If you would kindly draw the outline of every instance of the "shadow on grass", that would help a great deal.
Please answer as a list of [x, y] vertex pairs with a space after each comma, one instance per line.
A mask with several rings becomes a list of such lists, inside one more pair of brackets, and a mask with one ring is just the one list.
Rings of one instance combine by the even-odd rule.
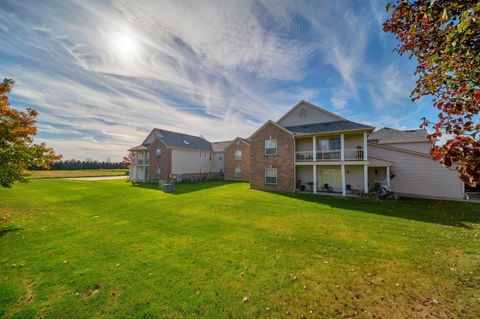
[[391, 200], [380, 200], [368, 198], [348, 198], [325, 195], [303, 194], [299, 194], [279, 192], [275, 192], [275, 194], [291, 198], [329, 206], [335, 208], [354, 211], [360, 213], [373, 214], [417, 221], [439, 224], [447, 226], [458, 227], [468, 229], [472, 229], [472, 227], [466, 223], [480, 224], [480, 204], [454, 201], [449, 201], [425, 199], [401, 198], [397, 201]]
[[21, 228], [15, 227], [6, 227], [4, 228], [0, 228], [0, 237], [1, 237], [7, 234], [7, 233], [21, 230]]
[[[175, 191], [169, 194], [175, 195], [179, 195], [184, 194], [195, 192], [226, 185], [236, 183], [235, 181], [213, 180], [204, 181], [189, 183], [179, 183], [175, 185]], [[132, 187], [136, 187], [149, 189], [158, 191], [162, 192], [162, 190], [157, 183], [132, 183]]]

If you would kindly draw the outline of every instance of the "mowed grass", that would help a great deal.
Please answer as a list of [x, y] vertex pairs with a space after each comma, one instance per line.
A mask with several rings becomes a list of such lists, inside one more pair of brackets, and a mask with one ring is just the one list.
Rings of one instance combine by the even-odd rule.
[[127, 171], [126, 169], [85, 169], [81, 170], [39, 170], [29, 171], [28, 174], [29, 174], [28, 179], [34, 179], [57, 178], [87, 177], [113, 176], [121, 176], [126, 175]]
[[13, 318], [268, 318], [478, 318], [480, 314], [480, 206], [466, 203], [409, 199], [394, 201], [378, 201], [370, 199], [281, 194], [250, 190], [248, 184], [216, 181], [178, 185], [176, 194], [165, 194], [151, 186], [133, 186], [124, 181], [84, 181], [54, 179], [36, 180], [0, 191], [0, 317]]

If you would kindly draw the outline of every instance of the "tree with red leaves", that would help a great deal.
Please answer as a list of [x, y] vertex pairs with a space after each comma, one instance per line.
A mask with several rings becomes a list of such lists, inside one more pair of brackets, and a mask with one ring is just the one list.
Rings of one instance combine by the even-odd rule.
[[52, 149], [46, 147], [44, 143], [38, 144], [33, 144], [33, 136], [35, 136], [37, 131], [35, 126], [37, 113], [35, 110], [29, 108], [24, 112], [18, 111], [10, 107], [8, 100], [7, 94], [11, 92], [14, 82], [12, 79], [5, 79], [0, 85], [0, 186], [5, 187], [11, 187], [15, 181], [25, 182], [26, 172], [27, 168], [33, 165], [40, 167], [48, 168], [53, 161], [61, 158], [61, 156], [56, 155]]
[[122, 162], [120, 164], [120, 168], [128, 169], [130, 166], [133, 160], [133, 153], [131, 152], [126, 156], [124, 156]]
[[470, 185], [480, 182], [480, 123], [479, 119], [480, 93], [480, 2], [464, 0], [417, 0], [413, 1], [397, 0], [396, 2], [388, 4], [386, 10], [392, 14], [383, 24], [384, 31], [392, 33], [400, 42], [396, 50], [400, 55], [409, 54], [409, 58], [415, 57], [418, 63], [415, 73], [417, 77], [416, 86], [410, 94], [413, 101], [425, 96], [432, 97], [433, 106], [439, 110], [438, 119], [434, 121], [424, 118], [420, 127], [432, 127], [433, 131], [429, 136], [430, 141], [444, 136], [451, 137], [444, 145], [435, 145], [430, 152], [432, 158], [448, 168], [456, 168], [464, 182]]

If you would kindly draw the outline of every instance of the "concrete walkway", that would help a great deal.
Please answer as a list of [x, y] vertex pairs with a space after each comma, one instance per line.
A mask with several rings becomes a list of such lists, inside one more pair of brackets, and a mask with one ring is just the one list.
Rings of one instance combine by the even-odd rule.
[[129, 176], [125, 175], [123, 176], [107, 176], [89, 177], [83, 177], [67, 178], [70, 179], [79, 180], [92, 181], [111, 180], [125, 179]]

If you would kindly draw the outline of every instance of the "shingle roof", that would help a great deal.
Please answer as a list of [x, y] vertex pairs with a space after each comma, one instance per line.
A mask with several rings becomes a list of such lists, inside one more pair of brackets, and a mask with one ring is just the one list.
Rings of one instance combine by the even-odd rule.
[[212, 146], [210, 142], [206, 140], [202, 137], [189, 135], [187, 134], [169, 131], [161, 129], [155, 128], [155, 133], [159, 139], [167, 145], [167, 147], [171, 147], [191, 149], [198, 150], [212, 151]]
[[397, 143], [414, 142], [427, 142], [427, 134], [426, 130], [422, 129], [408, 130], [399, 130], [385, 127], [372, 133], [368, 138], [369, 141], [378, 141], [379, 144]]
[[212, 142], [212, 147], [214, 152], [223, 152], [224, 150], [232, 141], [230, 140], [231, 141], [226, 141]]
[[336, 121], [320, 123], [316, 123], [296, 126], [286, 127], [286, 129], [294, 133], [300, 134], [337, 132], [342, 131], [354, 130], [369, 129], [373, 129], [373, 127], [366, 125], [345, 120]]

